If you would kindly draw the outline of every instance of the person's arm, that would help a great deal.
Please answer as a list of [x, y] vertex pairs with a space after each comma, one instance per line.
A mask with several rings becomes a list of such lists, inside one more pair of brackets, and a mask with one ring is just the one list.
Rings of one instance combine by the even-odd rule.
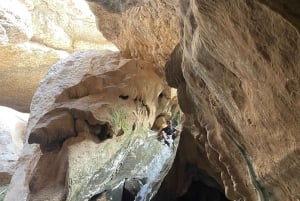
[[174, 128], [173, 131], [173, 135], [176, 137], [178, 137], [180, 134], [182, 132]]
[[165, 140], [169, 138], [168, 137], [165, 131], [162, 130], [161, 133], [163, 137]]

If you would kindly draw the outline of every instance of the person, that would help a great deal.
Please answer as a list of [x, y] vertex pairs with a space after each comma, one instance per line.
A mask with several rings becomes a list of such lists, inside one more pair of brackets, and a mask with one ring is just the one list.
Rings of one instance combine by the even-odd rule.
[[161, 132], [160, 132], [163, 139], [166, 145], [167, 144], [169, 147], [170, 143], [168, 140], [168, 139], [172, 138], [172, 140], [173, 140], [180, 135], [180, 131], [175, 128], [172, 126], [172, 122], [171, 120], [167, 120], [167, 122], [166, 120], [167, 126], [162, 129]]

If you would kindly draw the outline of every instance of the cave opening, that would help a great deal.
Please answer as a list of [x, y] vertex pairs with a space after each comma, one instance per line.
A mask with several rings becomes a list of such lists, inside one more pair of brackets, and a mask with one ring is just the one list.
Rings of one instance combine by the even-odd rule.
[[211, 186], [205, 184], [204, 182], [200, 181], [194, 180], [190, 185], [186, 193], [177, 199], [176, 201], [229, 201], [221, 190]]
[[[217, 180], [210, 175], [205, 171], [191, 164], [185, 164], [184, 167], [179, 167], [173, 168], [165, 178], [160, 188], [155, 196], [151, 201], [162, 201], [160, 200], [169, 201], [229, 201], [229, 199], [225, 197], [225, 192], [223, 186], [218, 183]], [[179, 170], [183, 168], [184, 171], [183, 175], [174, 172], [175, 169]], [[182, 178], [185, 178], [183, 183]]]
[[195, 165], [187, 164], [185, 168], [185, 172], [191, 177], [191, 181], [189, 186], [187, 189], [185, 194], [184, 194], [175, 200], [177, 201], [230, 201], [226, 198], [223, 187], [211, 176], [203, 170], [196, 167]]

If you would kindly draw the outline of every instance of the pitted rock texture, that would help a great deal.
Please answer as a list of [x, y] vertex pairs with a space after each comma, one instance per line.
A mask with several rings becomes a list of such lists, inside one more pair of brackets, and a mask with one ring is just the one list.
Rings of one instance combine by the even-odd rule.
[[10, 1], [0, 1], [0, 72], [1, 76], [0, 83], [0, 104], [14, 108], [23, 111], [29, 112], [30, 102], [40, 80], [45, 74], [51, 65], [66, 57], [71, 53], [78, 50], [93, 49], [116, 49], [112, 44], [107, 41], [97, 29], [94, 17], [86, 2], [82, 0], [54, 1], [50, 1], [36, 0], [32, 1], [20, 0], [14, 0]]
[[[55, 84], [51, 70], [41, 84], [42, 86], [35, 95], [48, 93], [51, 99], [45, 98], [39, 98], [38, 101], [44, 102], [43, 107], [47, 112], [39, 120], [35, 126], [31, 131], [29, 138], [29, 143], [37, 143], [41, 144], [41, 148], [50, 151], [56, 146], [63, 142], [65, 139], [76, 135], [75, 120], [82, 118], [94, 128], [94, 135], [101, 139], [106, 139], [105, 135], [111, 136], [117, 133], [119, 129], [130, 131], [134, 126], [142, 123], [146, 126], [151, 126], [158, 114], [157, 108], [163, 109], [170, 102], [171, 89], [165, 85], [163, 80], [157, 74], [151, 63], [138, 60], [123, 59], [118, 53], [108, 52], [100, 53], [91, 51], [86, 53], [82, 52], [74, 55], [75, 61], [71, 60], [65, 61], [54, 66], [52, 71], [57, 72], [54, 78], [61, 81]], [[119, 122], [114, 122], [114, 113], [120, 111], [126, 115], [126, 119], [122, 128], [115, 128]], [[72, 74], [66, 78], [63, 78], [68, 71]], [[77, 63], [82, 57], [85, 59], [78, 64]], [[33, 104], [37, 104], [36, 100], [33, 100]], [[132, 123], [127, 125], [127, 121]], [[46, 109], [47, 104], [50, 108]]]
[[[26, 144], [20, 162], [20, 166], [12, 179], [6, 200], [19, 199], [26, 197], [30, 200], [45, 200], [49, 199], [60, 200], [67, 196], [69, 200], [77, 200], [77, 196], [88, 196], [81, 191], [88, 189], [81, 187], [86, 185], [93, 173], [111, 160], [118, 162], [121, 155], [112, 160], [112, 158], [122, 146], [130, 142], [131, 134], [140, 131], [146, 130], [151, 128], [157, 116], [164, 114], [178, 115], [178, 105], [170, 87], [166, 83], [158, 74], [151, 63], [140, 60], [123, 58], [119, 53], [108, 51], [84, 51], [78, 52], [53, 66], [42, 81], [32, 100], [31, 114], [26, 132], [29, 143], [38, 143], [39, 147], [34, 144]], [[123, 152], [126, 154], [130, 147]], [[70, 186], [65, 186], [67, 181]], [[23, 186], [18, 185], [21, 181]]]
[[93, 0], [88, 0], [91, 9], [96, 17], [97, 25], [99, 29], [107, 39], [114, 43], [122, 52], [123, 55], [126, 55], [131, 58], [139, 58], [150, 62], [154, 62], [156, 67], [163, 73], [163, 67], [169, 55], [179, 40], [180, 33], [179, 24], [179, 19], [176, 13], [176, 1], [163, 1], [157, 0], [145, 1], [115, 1]]
[[0, 158], [0, 186], [5, 184], [9, 184], [11, 178], [15, 171], [17, 162], [22, 151], [23, 146], [25, 142], [25, 130], [27, 122], [29, 115], [28, 113], [21, 113], [10, 108], [0, 106], [0, 151], [1, 149]]
[[[153, 62], [158, 69], [162, 70], [168, 56], [170, 56], [165, 68], [167, 80], [170, 86], [177, 88], [178, 98], [181, 109], [185, 114], [185, 120], [177, 157], [173, 166], [162, 187], [166, 200], [177, 200], [191, 195], [201, 199], [204, 195], [194, 193], [200, 187], [210, 187], [226, 194], [228, 200], [258, 201], [281, 200], [294, 201], [300, 199], [299, 191], [300, 187], [299, 165], [300, 102], [299, 98], [300, 74], [300, 66], [299, 1], [236, 0], [232, 1], [222, 0], [218, 1], [208, 0], [151, 1], [147, 2], [127, 1], [123, 7], [113, 7], [118, 1], [99, 1], [89, 1], [90, 7], [97, 17], [97, 25], [106, 37], [118, 46], [126, 58], [141, 58], [148, 62]], [[91, 91], [87, 90], [93, 78], [82, 79], [81, 84], [74, 83], [71, 78], [57, 76], [56, 80], [68, 80], [70, 88], [60, 89], [57, 98], [42, 92], [50, 100], [51, 104], [44, 103], [38, 91], [33, 103], [36, 112], [27, 132], [36, 131], [31, 134], [31, 142], [39, 142], [45, 151], [60, 149], [60, 143], [71, 141], [77, 135], [74, 131], [89, 130], [93, 140], [97, 140], [104, 121], [99, 122], [92, 112], [81, 112], [80, 108], [91, 110], [96, 103], [89, 99], [85, 100], [86, 96], [91, 96], [96, 88]], [[52, 156], [45, 156], [47, 160], [39, 160], [39, 150], [30, 155], [28, 146], [24, 153], [24, 164], [14, 176], [7, 199], [9, 201], [12, 195], [28, 195], [28, 187], [35, 164], [39, 162], [38, 167], [44, 167]], [[72, 120], [68, 124], [67, 129], [62, 131], [63, 136], [57, 136], [55, 132], [43, 128], [43, 124], [53, 125], [56, 129], [60, 124], [54, 120], [62, 116], [86, 119], [78, 122], [78, 128], [72, 128]], [[49, 179], [45, 177], [31, 185], [33, 192], [39, 192], [44, 186], [38, 185]], [[63, 187], [65, 180], [59, 180], [49, 184]], [[122, 102], [129, 98], [125, 93], [116, 98]], [[49, 116], [50, 121], [41, 117], [51, 115], [50, 111], [57, 112], [58, 116]], [[52, 109], [52, 102], [55, 105], [65, 107], [58, 110]], [[81, 103], [79, 109], [71, 109], [77, 103]], [[18, 179], [24, 169], [26, 173], [24, 178]], [[20, 181], [25, 183], [25, 188], [17, 185]], [[55, 170], [64, 174], [64, 165], [61, 172], [59, 168]], [[109, 127], [104, 127], [106, 131], [111, 131]], [[79, 146], [89, 146], [85, 142]], [[64, 105], [65, 101], [70, 102], [68, 106]], [[145, 106], [145, 114], [149, 111]], [[101, 81], [97, 86], [103, 86]], [[55, 85], [49, 80], [49, 84]], [[45, 137], [51, 141], [45, 141]]]
[[[177, 9], [181, 28], [180, 33], [181, 41], [174, 50], [166, 66], [166, 78], [170, 86], [177, 88], [179, 104], [186, 117], [183, 136], [179, 151], [179, 167], [174, 166], [174, 170], [180, 170], [177, 174], [179, 182], [177, 187], [172, 187], [172, 193], [181, 196], [188, 191], [188, 186], [195, 182], [185, 171], [186, 166], [194, 165], [215, 179], [223, 189], [227, 197], [232, 200], [299, 200], [299, 168], [300, 96], [299, 90], [300, 82], [299, 70], [300, 66], [299, 13], [300, 1], [266, 1], [262, 0], [224, 1], [180, 0], [171, 4]], [[131, 56], [145, 58], [151, 51], [142, 51], [149, 35], [138, 30], [131, 33], [131, 22], [121, 22], [121, 16], [131, 15], [132, 10], [142, 11], [148, 5], [154, 5], [153, 1], [134, 8], [128, 8], [120, 13], [110, 13], [99, 7], [94, 3], [89, 5], [97, 17], [111, 18], [114, 26], [109, 27], [98, 19], [98, 27], [103, 33], [111, 36], [109, 39], [115, 42], [125, 54], [135, 49], [138, 54], [130, 53]], [[134, 38], [136, 32], [144, 34], [138, 42], [132, 42], [132, 47], [129, 51], [126, 47]], [[168, 1], [164, 1], [153, 10], [160, 10], [163, 6]], [[135, 22], [135, 27], [143, 24], [143, 20]], [[119, 40], [126, 41], [125, 46]], [[124, 34], [127, 30], [132, 34]], [[146, 26], [140, 26], [140, 30]]]
[[[193, 164], [215, 178], [224, 188], [227, 197], [231, 200], [241, 199], [245, 201], [287, 200], [292, 201], [299, 200], [300, 178], [299, 142], [300, 124], [300, 35], [296, 17], [300, 3], [293, 1], [283, 3], [259, 1], [212, 1], [193, 0], [189, 1], [181, 1], [182, 40], [175, 50], [166, 66], [166, 75], [171, 86], [177, 87], [179, 104], [186, 115], [185, 130], [181, 138], [182, 142], [179, 152], [182, 161], [175, 170], [183, 170], [181, 177], [187, 178], [184, 167]], [[173, 190], [185, 189], [173, 187]]]

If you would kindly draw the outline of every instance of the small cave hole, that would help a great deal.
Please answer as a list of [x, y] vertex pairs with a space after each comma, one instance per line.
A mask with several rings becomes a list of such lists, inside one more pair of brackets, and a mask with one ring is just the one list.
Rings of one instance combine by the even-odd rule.
[[159, 99], [163, 98], [164, 94], [161, 92], [158, 97]]
[[126, 100], [130, 97], [127, 95], [121, 95], [118, 97], [124, 100]]
[[134, 122], [132, 126], [132, 131], [135, 131], [136, 127], [136, 122]]
[[110, 127], [109, 124], [104, 124], [103, 126], [102, 124], [101, 131], [98, 136], [97, 136], [100, 141], [103, 141], [104, 140], [112, 137], [112, 132]]
[[186, 194], [185, 194], [178, 199], [176, 200], [179, 201], [192, 201], [196, 200], [207, 201], [230, 201], [225, 197], [224, 193], [215, 188], [211, 187], [206, 185], [200, 181], [193, 181], [190, 186]]
[[252, 125], [252, 122], [250, 118], [248, 118], [247, 121], [248, 124], [251, 125]]

